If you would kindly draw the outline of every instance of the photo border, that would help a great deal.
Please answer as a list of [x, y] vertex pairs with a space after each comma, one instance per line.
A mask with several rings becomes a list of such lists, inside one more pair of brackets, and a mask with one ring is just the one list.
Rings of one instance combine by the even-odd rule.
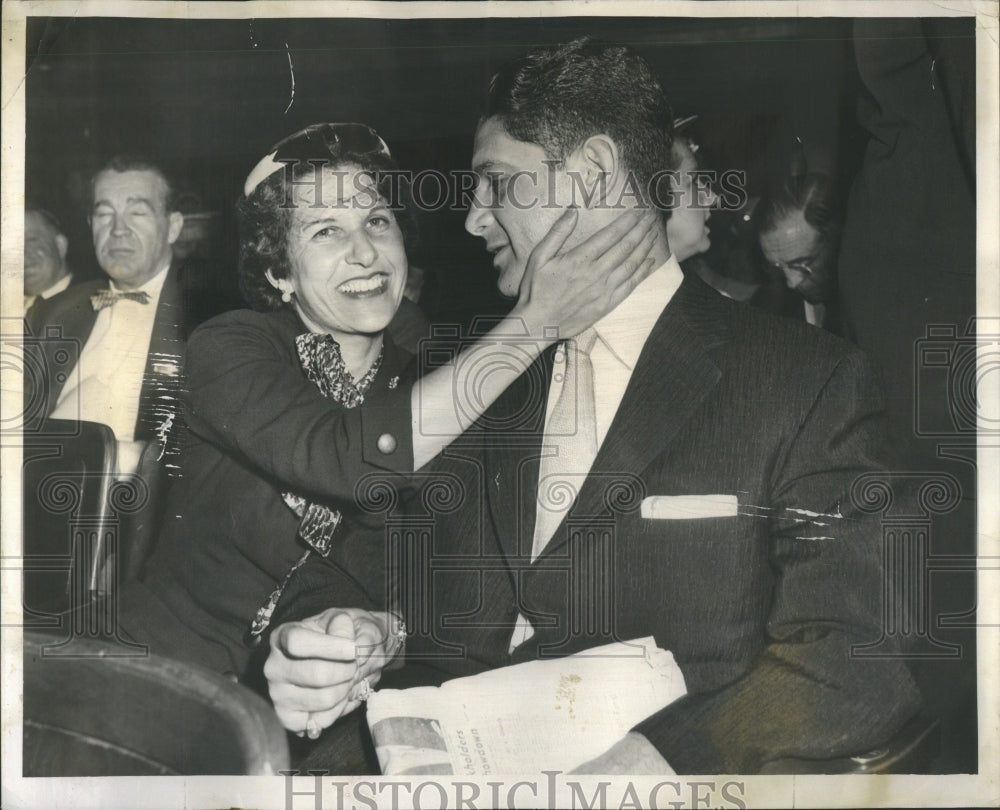
[[[945, 4], [888, 0], [865, 2], [656, 2], [416, 2], [247, 2], [29, 2], [9, 0], [3, 3], [2, 104], [2, 238], [0, 242], [2, 318], [7, 325], [20, 318], [24, 171], [25, 85], [23, 73], [27, 16], [189, 17], [193, 19], [271, 17], [556, 17], [577, 16], [808, 17], [976, 16], [977, 108], [977, 316], [1000, 317], [1000, 292], [998, 118], [998, 4], [957, 0]], [[978, 697], [980, 757], [979, 774], [938, 776], [760, 776], [672, 778], [690, 799], [698, 783], [740, 781], [746, 807], [1000, 806], [1000, 747], [998, 743], [1000, 666], [1000, 439], [978, 447]], [[20, 571], [2, 567], [2, 756], [3, 771], [2, 806], [6, 808], [117, 807], [313, 807], [313, 777], [189, 777], [21, 778], [21, 692]], [[21, 447], [8, 441], [0, 444], [3, 508], [0, 512], [4, 558], [19, 540], [21, 517], [20, 481]], [[614, 807], [630, 786], [643, 798], [663, 777], [620, 779], [579, 777], [588, 797], [606, 780], [616, 789]], [[321, 777], [323, 807], [338, 807], [339, 785], [352, 792], [360, 783], [389, 784], [399, 778]], [[0, 425], [21, 411], [20, 375], [11, 374], [5, 357]], [[1000, 402], [1000, 374], [983, 375], [979, 396], [983, 410], [994, 415]], [[571, 797], [564, 785], [553, 796], [542, 787], [534, 796], [540, 806], [566, 806]], [[483, 797], [491, 795], [490, 779], [436, 780], [445, 786], [454, 781], [479, 785]], [[422, 800], [437, 807], [438, 793], [428, 790]], [[528, 800], [532, 791], [521, 787], [515, 797]], [[507, 784], [536, 781], [508, 778]], [[664, 801], [681, 801], [661, 791]], [[399, 799], [414, 795], [400, 789]]]

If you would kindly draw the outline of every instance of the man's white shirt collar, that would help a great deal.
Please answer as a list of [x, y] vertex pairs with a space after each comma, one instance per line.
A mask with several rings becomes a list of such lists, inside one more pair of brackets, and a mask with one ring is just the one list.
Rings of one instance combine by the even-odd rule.
[[633, 292], [612, 311], [595, 323], [594, 328], [601, 340], [612, 354], [631, 371], [634, 367], [654, 325], [682, 282], [683, 273], [676, 258], [672, 254], [665, 262], [638, 285]]
[[72, 274], [67, 274], [54, 284], [37, 296], [43, 299], [48, 299], [68, 288], [72, 281]]
[[37, 295], [24, 295], [24, 307], [25, 313], [37, 300], [46, 300], [62, 292], [68, 288], [72, 281], [72, 274], [67, 274], [45, 290]]

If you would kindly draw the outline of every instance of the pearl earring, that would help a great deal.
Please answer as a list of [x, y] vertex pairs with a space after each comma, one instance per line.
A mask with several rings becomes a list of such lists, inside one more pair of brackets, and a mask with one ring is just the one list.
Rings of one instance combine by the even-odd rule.
[[287, 289], [282, 289], [281, 300], [285, 303], [291, 303], [291, 291]]

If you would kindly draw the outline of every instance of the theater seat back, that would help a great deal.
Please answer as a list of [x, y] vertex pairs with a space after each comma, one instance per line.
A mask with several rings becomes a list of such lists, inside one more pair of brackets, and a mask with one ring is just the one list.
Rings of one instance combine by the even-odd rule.
[[80, 639], [65, 645], [58, 637], [28, 631], [24, 640], [24, 723], [23, 776], [198, 775], [267, 775], [289, 766], [286, 736], [272, 708], [253, 692], [205, 669], [153, 655], [137, 656], [133, 650], [100, 641]]

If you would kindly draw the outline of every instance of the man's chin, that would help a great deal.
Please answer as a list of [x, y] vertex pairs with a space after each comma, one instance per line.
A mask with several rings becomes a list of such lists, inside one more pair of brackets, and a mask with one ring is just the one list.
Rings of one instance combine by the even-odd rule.
[[107, 275], [116, 281], [123, 280], [127, 280], [132, 276], [137, 274], [135, 268], [129, 263], [124, 262], [119, 259], [109, 258], [102, 263], [102, 268]]
[[524, 268], [512, 268], [508, 270], [501, 269], [497, 281], [497, 288], [500, 294], [506, 298], [516, 299], [519, 294], [520, 286], [524, 273]]
[[806, 301], [812, 305], [816, 306], [825, 304], [834, 297], [833, 291], [820, 287], [805, 289], [800, 288], [795, 291]]

